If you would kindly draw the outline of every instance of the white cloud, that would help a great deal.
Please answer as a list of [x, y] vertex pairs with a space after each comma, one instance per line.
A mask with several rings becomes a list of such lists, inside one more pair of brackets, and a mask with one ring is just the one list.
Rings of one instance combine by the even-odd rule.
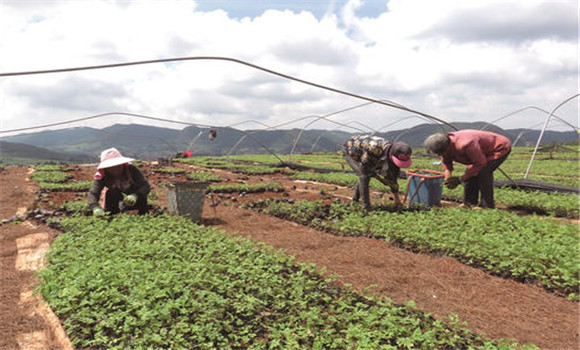
[[[188, 56], [224, 56], [238, 59], [305, 80], [377, 99], [388, 99], [449, 121], [491, 120], [526, 106], [536, 106], [549, 110], [578, 91], [578, 5], [576, 1], [468, 1], [392, 0], [371, 8], [382, 10], [371, 16], [364, 0], [331, 1], [298, 11], [294, 1], [285, 9], [277, 2], [252, 17], [241, 13], [239, 7], [208, 10], [191, 0], [145, 1], [3, 1], [0, 10], [0, 72], [10, 72], [104, 64]], [[322, 115], [360, 104], [364, 101], [288, 80], [236, 63], [224, 61], [198, 60], [66, 73], [0, 78], [0, 116], [4, 130], [53, 122], [113, 111], [137, 113], [211, 125], [227, 125], [252, 120], [275, 124], [311, 115]], [[356, 120], [377, 128], [406, 116], [407, 112], [375, 104], [333, 116], [342, 122]], [[571, 102], [560, 115], [571, 123], [578, 124], [578, 103]], [[395, 126], [400, 127], [421, 122], [419, 118], [409, 118]], [[506, 119], [501, 126], [508, 127], [521, 126], [521, 121]], [[531, 118], [540, 121], [546, 116], [540, 113]], [[320, 122], [312, 126], [336, 127]], [[255, 123], [247, 123], [242, 127], [253, 128]], [[116, 119], [108, 119], [102, 123], [112, 124]]]

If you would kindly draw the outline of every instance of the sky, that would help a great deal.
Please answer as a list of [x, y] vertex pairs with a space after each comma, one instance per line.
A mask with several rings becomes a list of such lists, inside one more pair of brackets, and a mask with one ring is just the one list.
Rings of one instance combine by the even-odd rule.
[[[240, 129], [289, 128], [308, 128], [364, 132], [398, 130], [437, 119], [447, 122], [493, 121], [502, 128], [541, 127], [552, 111], [549, 129], [565, 131], [578, 127], [579, 83], [579, 9], [577, 0], [540, 1], [392, 0], [341, 0], [245, 1], [195, 0], [104, 1], [0, 0], [0, 74], [189, 57], [196, 59], [101, 69], [0, 77], [0, 137], [14, 134], [6, 131], [108, 114], [102, 117], [64, 124], [52, 129], [86, 126], [99, 128], [117, 123], [133, 123], [182, 129], [187, 123], [205, 126], [233, 126]], [[388, 101], [389, 106], [364, 99]], [[150, 117], [180, 122], [153, 121]], [[330, 88], [314, 87], [299, 80]], [[233, 60], [216, 60], [208, 57], [221, 57]], [[281, 74], [276, 75], [255, 66]]]

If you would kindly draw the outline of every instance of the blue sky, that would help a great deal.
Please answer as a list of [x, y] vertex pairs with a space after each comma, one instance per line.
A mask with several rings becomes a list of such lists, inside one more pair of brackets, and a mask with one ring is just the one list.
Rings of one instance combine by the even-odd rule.
[[[336, 1], [306, 0], [280, 1], [266, 1], [258, 0], [248, 1], [209, 0], [205, 1], [197, 1], [199, 11], [211, 11], [221, 9], [227, 12], [232, 18], [255, 17], [260, 16], [267, 10], [271, 9], [283, 11], [288, 10], [297, 13], [303, 11], [307, 11], [311, 13], [316, 17], [320, 19], [326, 14], [331, 13], [335, 13], [341, 9], [347, 2], [346, 0]], [[356, 9], [356, 14], [362, 17], [368, 17], [372, 18], [376, 17], [381, 13], [387, 10], [387, 1], [372, 0], [363, 2], [360, 7]]]
[[[314, 83], [379, 100], [387, 100], [447, 121], [490, 121], [509, 115], [498, 124], [502, 127], [511, 128], [541, 124], [553, 109], [578, 92], [578, 2], [574, 0], [546, 1], [449, 0], [333, 1], [210, 1], [176, 0], [119, 1], [2, 0], [0, 4], [0, 73], [109, 64], [166, 58], [218, 56], [237, 59]], [[332, 116], [333, 120], [349, 125], [364, 124], [371, 131], [383, 128], [405, 128], [426, 121], [403, 110], [375, 104], [361, 106], [365, 101], [299, 83], [231, 62], [208, 60], [167, 63], [101, 70], [0, 78], [0, 129], [7, 130], [114, 112], [131, 113], [215, 126], [241, 125], [245, 128], [283, 125], [287, 128], [302, 128], [318, 116], [346, 110]], [[120, 115], [66, 126], [102, 127], [116, 123], [139, 123], [143, 121]], [[578, 125], [578, 98], [558, 109], [556, 115], [572, 125]], [[323, 119], [311, 124], [311, 128], [337, 128]], [[555, 121], [550, 126], [558, 130], [570, 129], [569, 125]]]

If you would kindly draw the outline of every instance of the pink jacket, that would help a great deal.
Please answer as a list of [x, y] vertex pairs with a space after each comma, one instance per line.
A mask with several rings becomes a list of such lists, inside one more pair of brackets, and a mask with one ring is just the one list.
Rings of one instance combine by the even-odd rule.
[[445, 170], [453, 171], [453, 161], [468, 165], [465, 174], [467, 178], [475, 176], [486, 166], [487, 162], [499, 158], [508, 154], [511, 149], [511, 144], [508, 138], [501, 135], [485, 131], [475, 130], [462, 130], [455, 132], [449, 132], [450, 144], [446, 151], [441, 155], [442, 165]]

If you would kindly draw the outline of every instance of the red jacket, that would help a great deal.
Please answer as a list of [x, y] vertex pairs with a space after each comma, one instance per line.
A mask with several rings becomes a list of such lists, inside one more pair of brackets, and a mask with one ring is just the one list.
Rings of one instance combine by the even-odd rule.
[[441, 155], [442, 165], [445, 170], [453, 171], [453, 161], [468, 165], [465, 174], [467, 178], [475, 176], [486, 166], [487, 162], [507, 155], [511, 149], [511, 144], [508, 138], [501, 135], [485, 131], [475, 130], [462, 130], [460, 131], [447, 133], [450, 139], [450, 144], [446, 151]]

